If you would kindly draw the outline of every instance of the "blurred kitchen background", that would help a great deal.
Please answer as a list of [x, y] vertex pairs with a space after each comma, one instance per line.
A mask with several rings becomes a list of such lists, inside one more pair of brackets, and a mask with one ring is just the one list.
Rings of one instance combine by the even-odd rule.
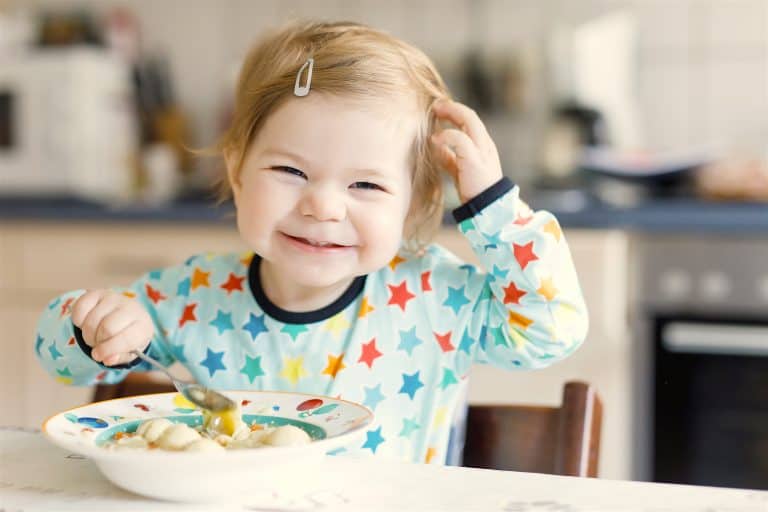
[[[184, 148], [212, 145], [227, 120], [236, 72], [249, 44], [265, 30], [293, 17], [356, 20], [374, 25], [419, 46], [433, 58], [457, 98], [478, 110], [497, 143], [505, 170], [534, 208], [553, 210], [565, 228], [591, 312], [589, 342], [569, 361], [544, 371], [518, 375], [479, 367], [473, 376], [469, 400], [479, 402], [559, 403], [562, 382], [578, 378], [595, 384], [606, 402], [600, 476], [768, 489], [768, 0], [171, 0], [0, 0], [0, 322], [5, 355], [0, 362], [3, 412], [12, 410], [29, 425], [37, 425], [48, 415], [88, 399], [89, 390], [68, 389], [43, 374], [33, 357], [35, 319], [49, 299], [67, 289], [126, 284], [150, 268], [177, 263], [196, 251], [241, 249], [227, 204], [215, 205], [210, 184], [221, 173], [218, 159], [194, 157]], [[474, 257], [448, 224], [438, 240], [470, 259]]]

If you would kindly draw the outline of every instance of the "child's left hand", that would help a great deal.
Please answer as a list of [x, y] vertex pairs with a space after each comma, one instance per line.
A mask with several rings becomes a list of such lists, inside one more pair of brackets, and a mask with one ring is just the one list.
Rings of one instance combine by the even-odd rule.
[[477, 114], [467, 106], [451, 100], [438, 100], [432, 107], [438, 121], [448, 121], [457, 128], [437, 129], [431, 137], [438, 163], [453, 177], [461, 200], [465, 202], [475, 197], [495, 183], [503, 176], [497, 148]]

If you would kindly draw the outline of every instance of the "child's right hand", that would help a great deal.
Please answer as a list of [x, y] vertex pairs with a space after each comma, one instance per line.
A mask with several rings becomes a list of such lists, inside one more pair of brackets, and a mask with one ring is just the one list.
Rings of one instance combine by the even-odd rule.
[[73, 324], [81, 329], [83, 338], [86, 344], [93, 348], [91, 356], [94, 360], [108, 366], [127, 363], [136, 358], [130, 352], [134, 350], [144, 351], [154, 334], [154, 326], [151, 318], [146, 310], [137, 300], [111, 290], [90, 290], [78, 298], [72, 306], [71, 317]]

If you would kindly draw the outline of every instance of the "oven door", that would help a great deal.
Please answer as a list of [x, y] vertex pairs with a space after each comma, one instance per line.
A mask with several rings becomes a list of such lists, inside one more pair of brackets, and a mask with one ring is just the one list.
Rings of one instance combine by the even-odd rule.
[[652, 444], [653, 481], [729, 487], [768, 489], [768, 318], [721, 319], [672, 316], [655, 318], [655, 381], [653, 393], [654, 432]]

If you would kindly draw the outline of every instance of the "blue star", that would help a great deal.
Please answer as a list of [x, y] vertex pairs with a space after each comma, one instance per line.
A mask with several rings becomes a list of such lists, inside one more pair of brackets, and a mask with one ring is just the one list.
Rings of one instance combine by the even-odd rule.
[[472, 219], [467, 219], [465, 220], [459, 224], [459, 227], [462, 233], [466, 233], [475, 229], [475, 228], [471, 220]]
[[414, 326], [411, 330], [407, 331], [400, 331], [400, 336], [401, 340], [397, 350], [405, 350], [410, 357], [414, 348], [419, 345], [423, 343], [417, 336], [415, 331], [416, 327]]
[[252, 340], [255, 340], [258, 335], [263, 332], [268, 332], [268, 329], [265, 324], [265, 315], [256, 316], [252, 313], [250, 313], [249, 321], [245, 324], [244, 324], [242, 328], [250, 333]]
[[190, 277], [188, 277], [178, 283], [177, 294], [179, 296], [183, 296], [188, 297], [190, 292], [191, 282]]
[[211, 321], [209, 325], [216, 327], [219, 335], [228, 330], [233, 330], [234, 328], [231, 318], [231, 313], [225, 313], [221, 310], [218, 310], [217, 315], [215, 319]]
[[184, 353], [184, 349], [183, 345], [179, 345], [171, 344], [170, 349], [173, 356], [176, 360], [182, 363], [186, 363], [187, 361], [186, 357]]
[[194, 262], [197, 257], [197, 255], [192, 255], [194, 256], [190, 256], [184, 263], [185, 266], [189, 266]]
[[412, 375], [402, 374], [403, 380], [403, 385], [399, 391], [400, 393], [404, 393], [408, 394], [412, 401], [414, 398], [415, 394], [419, 388], [423, 387], [424, 385], [419, 379], [420, 371], [418, 371]]
[[207, 354], [205, 359], [201, 361], [201, 365], [207, 368], [209, 372], [209, 376], [212, 378], [216, 370], [226, 370], [225, 365], [221, 362], [225, 351], [219, 352], [214, 352], [207, 348]]
[[487, 243], [484, 247], [485, 251], [491, 248], [497, 248], [497, 246], [503, 244], [503, 242], [500, 237], [501, 232], [498, 232], [492, 235], [487, 235], [486, 238]]
[[462, 336], [462, 338], [458, 348], [458, 350], [466, 352], [469, 356], [471, 347], [475, 340], [469, 336], [468, 331], [469, 330], [465, 330]]
[[487, 326], [483, 325], [481, 328], [480, 336], [479, 337], [479, 341], [481, 349], [484, 351], [486, 350], [486, 343], [488, 332]]
[[52, 343], [48, 349], [50, 353], [53, 360], [54, 360], [64, 356], [58, 350], [55, 345], [55, 343]]
[[509, 270], [507, 269], [502, 269], [498, 267], [498, 266], [494, 264], [493, 266], [492, 273], [493, 276], [502, 280], [505, 280], [507, 276]]
[[475, 272], [475, 267], [471, 265], [467, 264], [462, 264], [459, 268], [468, 272], [468, 277], [471, 277]]
[[154, 270], [149, 272], [149, 278], [155, 280], [160, 280], [162, 276], [162, 270], [157, 269], [159, 270]]
[[468, 304], [470, 302], [464, 294], [465, 287], [457, 288], [449, 287], [448, 297], [443, 304], [444, 305], [449, 307], [457, 314], [464, 304]]
[[37, 335], [37, 337], [35, 345], [35, 350], [38, 356], [40, 356], [41, 355], [40, 350], [44, 341], [44, 339], [39, 335]]
[[48, 306], [49, 310], [53, 310], [60, 304], [61, 300], [60, 298], [57, 298]]
[[381, 391], [381, 383], [374, 388], [364, 388], [365, 394], [365, 398], [363, 403], [373, 411], [375, 411], [376, 406], [385, 398]]
[[366, 432], [367, 439], [365, 443], [363, 444], [362, 449], [369, 448], [374, 453], [375, 453], [379, 445], [384, 442], [384, 438], [381, 434], [382, 427], [380, 426], [376, 431], [370, 431]]

